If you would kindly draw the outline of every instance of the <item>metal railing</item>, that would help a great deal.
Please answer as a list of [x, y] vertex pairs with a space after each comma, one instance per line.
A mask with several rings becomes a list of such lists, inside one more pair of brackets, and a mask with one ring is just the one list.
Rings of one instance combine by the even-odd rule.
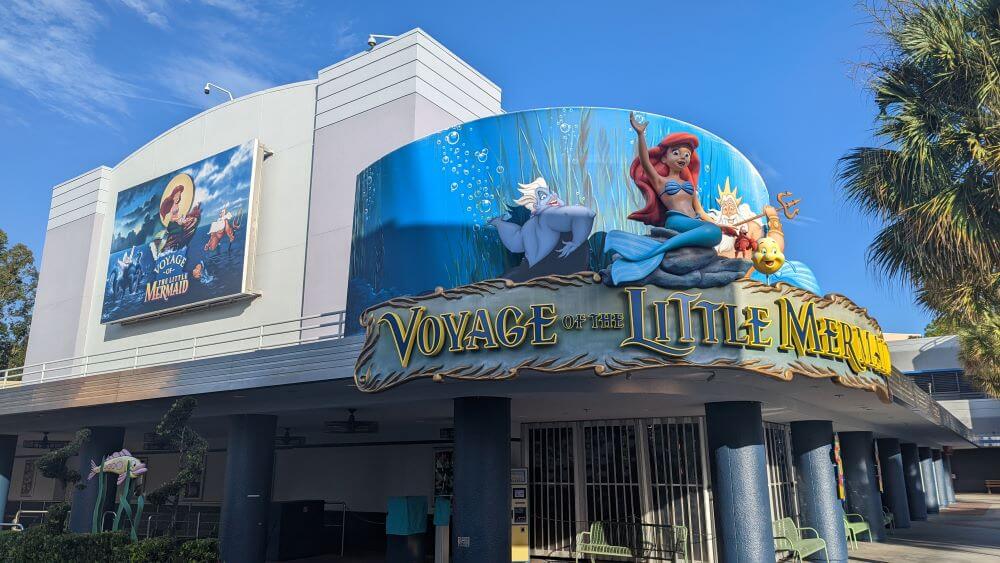
[[17, 386], [81, 377], [89, 375], [164, 365], [180, 361], [189, 361], [310, 343], [344, 337], [346, 310], [311, 315], [243, 328], [99, 353], [32, 364], [0, 371], [0, 389]]
[[[181, 505], [176, 518], [176, 537], [196, 539], [204, 537], [218, 537], [221, 514], [221, 503], [213, 503], [209, 505]], [[143, 536], [147, 538], [165, 534], [168, 530], [173, 515], [167, 511], [151, 513], [145, 517], [146, 521]]]

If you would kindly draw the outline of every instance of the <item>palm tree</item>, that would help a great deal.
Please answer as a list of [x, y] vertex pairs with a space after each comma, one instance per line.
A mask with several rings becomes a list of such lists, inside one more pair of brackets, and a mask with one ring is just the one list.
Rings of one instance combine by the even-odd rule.
[[[848, 200], [883, 226], [868, 250], [874, 269], [888, 279], [903, 279], [915, 286], [918, 302], [964, 328], [958, 332], [971, 346], [1000, 339], [1000, 277], [1000, 56], [1000, 0], [894, 0], [874, 16], [887, 46], [882, 59], [866, 67], [871, 73], [870, 86], [879, 110], [875, 130], [883, 146], [855, 148], [840, 160], [839, 179]], [[995, 347], [981, 350], [995, 366], [1000, 351]], [[1000, 391], [1000, 376], [994, 368], [992, 382], [983, 389]], [[984, 367], [981, 354], [967, 350], [967, 360]]]

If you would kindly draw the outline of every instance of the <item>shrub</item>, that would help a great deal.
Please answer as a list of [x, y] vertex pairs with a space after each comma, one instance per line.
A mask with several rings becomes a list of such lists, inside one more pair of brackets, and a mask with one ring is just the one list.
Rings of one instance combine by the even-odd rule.
[[0, 532], [0, 560], [4, 563], [93, 563], [97, 562], [160, 563], [218, 563], [218, 539], [191, 540], [183, 543], [168, 537], [155, 537], [132, 543], [124, 532], [102, 532], [97, 534], [83, 533], [48, 533], [46, 526], [38, 526], [22, 532], [6, 531]]
[[0, 557], [4, 562], [15, 563], [47, 563], [55, 561], [66, 563], [105, 561], [113, 561], [118, 550], [128, 545], [128, 538], [124, 534], [116, 532], [105, 532], [98, 534], [49, 534], [43, 525], [21, 532], [3, 532], [0, 536]]
[[50, 507], [43, 526], [47, 533], [55, 535], [64, 533], [66, 527], [66, 522], [71, 506], [67, 503], [60, 503]]
[[165, 536], [145, 539], [131, 545], [129, 555], [127, 560], [131, 563], [160, 563], [172, 561], [176, 558], [178, 545], [175, 539]]
[[219, 561], [219, 543], [217, 539], [209, 538], [188, 541], [182, 544], [177, 553], [177, 559], [184, 563], [215, 563]]

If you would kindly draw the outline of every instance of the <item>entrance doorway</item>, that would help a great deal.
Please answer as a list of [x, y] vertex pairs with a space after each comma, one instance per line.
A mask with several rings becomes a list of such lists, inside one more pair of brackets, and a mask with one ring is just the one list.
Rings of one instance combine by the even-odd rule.
[[688, 561], [714, 561], [714, 552], [703, 417], [673, 417], [668, 418], [634, 419], [525, 424], [523, 428], [523, 457], [530, 473], [530, 546], [534, 556], [570, 557], [575, 535], [597, 521], [638, 523], [657, 526], [686, 526]]

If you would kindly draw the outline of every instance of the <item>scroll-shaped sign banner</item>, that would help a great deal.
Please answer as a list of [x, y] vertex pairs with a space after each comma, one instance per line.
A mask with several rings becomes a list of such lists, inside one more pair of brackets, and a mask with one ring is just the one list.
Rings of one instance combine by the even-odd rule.
[[785, 284], [771, 286], [745, 279], [718, 288], [677, 290], [648, 286], [614, 288], [602, 285], [598, 274], [582, 273], [566, 276], [544, 276], [520, 284], [501, 279], [485, 281], [417, 297], [397, 298], [366, 310], [361, 320], [367, 337], [356, 367], [356, 384], [362, 391], [377, 392], [420, 377], [492, 380], [512, 378], [523, 370], [550, 372], [591, 369], [599, 375], [612, 375], [634, 370], [683, 365], [743, 369], [786, 381], [798, 374], [815, 378], [831, 378], [841, 385], [870, 390], [889, 401], [885, 378], [891, 371], [890, 355], [878, 324], [861, 308], [841, 295], [819, 296]]

